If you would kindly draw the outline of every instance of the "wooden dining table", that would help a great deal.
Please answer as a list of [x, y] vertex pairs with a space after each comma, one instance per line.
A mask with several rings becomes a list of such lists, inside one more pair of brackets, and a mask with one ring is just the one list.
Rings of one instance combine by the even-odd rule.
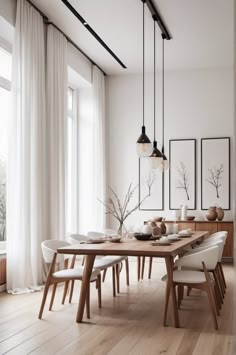
[[[86, 255], [85, 265], [80, 293], [79, 301], [76, 319], [78, 323], [82, 323], [87, 292], [95, 258], [97, 255], [108, 256], [106, 255], [115, 256], [138, 256], [164, 258], [165, 260], [167, 272], [167, 279], [168, 287], [170, 287], [171, 293], [173, 318], [175, 327], [179, 327], [179, 321], [176, 297], [173, 285], [173, 273], [174, 257], [180, 253], [184, 248], [204, 239], [204, 238], [209, 232], [202, 231], [198, 232], [194, 232], [190, 237], [185, 237], [180, 240], [173, 242], [169, 245], [152, 245], [153, 241], [139, 241], [135, 239], [125, 239], [118, 243], [106, 242], [98, 244], [93, 243], [91, 244], [77, 244], [60, 248], [57, 251], [57, 253], [75, 255]], [[163, 318], [165, 320], [165, 313]]]

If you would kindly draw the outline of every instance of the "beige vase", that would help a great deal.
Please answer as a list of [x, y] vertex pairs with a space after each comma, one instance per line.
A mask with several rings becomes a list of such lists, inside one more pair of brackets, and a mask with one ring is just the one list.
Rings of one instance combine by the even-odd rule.
[[211, 206], [211, 208], [210, 206], [206, 215], [206, 218], [210, 221], [215, 221], [217, 217], [216, 206]]
[[217, 218], [219, 221], [223, 220], [224, 216], [224, 211], [221, 207], [217, 207], [219, 208], [216, 208]]

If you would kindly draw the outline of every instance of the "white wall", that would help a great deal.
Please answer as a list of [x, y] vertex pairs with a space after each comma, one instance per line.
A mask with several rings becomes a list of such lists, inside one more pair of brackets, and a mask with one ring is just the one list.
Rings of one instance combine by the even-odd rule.
[[[207, 211], [201, 211], [200, 170], [200, 138], [207, 137], [231, 137], [231, 149], [233, 153], [234, 107], [234, 80], [233, 69], [218, 69], [213, 70], [202, 70], [170, 72], [166, 74], [165, 115], [165, 148], [168, 156], [168, 147], [169, 139], [180, 138], [197, 138], [197, 211], [191, 211], [191, 215], [196, 215], [199, 219], [203, 219]], [[129, 75], [127, 76], [113, 76], [107, 78], [107, 114], [109, 149], [109, 184], [117, 189], [120, 196], [124, 196], [130, 182], [138, 184], [138, 159], [135, 144], [140, 132], [142, 120], [142, 77], [138, 75]], [[150, 217], [158, 215], [171, 216], [173, 211], [169, 211], [169, 177], [168, 172], [165, 176], [165, 211], [138, 211], [132, 214], [127, 224], [132, 225], [139, 223]], [[145, 122], [149, 139], [153, 138], [153, 102], [152, 75], [146, 75], [146, 115]], [[157, 140], [161, 141], [161, 121], [160, 110], [161, 100], [157, 100]], [[224, 219], [232, 219], [232, 211], [227, 211]], [[160, 94], [160, 82], [158, 81], [158, 98]], [[132, 201], [137, 203], [137, 195]], [[231, 185], [231, 194], [233, 197], [233, 190]], [[231, 207], [234, 202], [231, 198]]]

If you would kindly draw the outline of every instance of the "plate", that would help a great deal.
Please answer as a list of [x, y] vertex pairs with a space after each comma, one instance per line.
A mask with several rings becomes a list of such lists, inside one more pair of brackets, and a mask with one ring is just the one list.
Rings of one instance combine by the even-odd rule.
[[98, 244], [103, 243], [107, 240], [105, 239], [94, 239], [92, 240], [93, 239], [89, 240], [83, 243], [88, 244]]
[[179, 235], [179, 238], [187, 238], [192, 237], [192, 234], [187, 234], [189, 235]]
[[116, 243], [120, 243], [121, 241], [121, 237], [117, 238], [119, 237], [115, 238], [110, 237], [108, 240], [109, 242]]
[[151, 243], [153, 244], [151, 245], [156, 246], [167, 246], [171, 245], [171, 242], [168, 242], [168, 241], [164, 243], [164, 242], [155, 241]]
[[171, 242], [180, 241], [180, 237], [175, 237], [177, 238], [169, 238], [167, 239]]

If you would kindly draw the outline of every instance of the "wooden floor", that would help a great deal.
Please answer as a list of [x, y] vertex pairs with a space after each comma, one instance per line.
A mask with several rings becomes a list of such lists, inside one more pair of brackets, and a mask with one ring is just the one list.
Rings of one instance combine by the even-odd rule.
[[161, 261], [154, 261], [152, 280], [147, 279], [147, 266], [144, 280], [137, 282], [136, 267], [136, 261], [130, 261], [130, 276], [131, 284], [128, 288], [125, 284], [124, 274], [122, 275], [121, 292], [116, 298], [112, 298], [112, 285], [109, 271], [106, 281], [102, 286], [102, 297], [103, 305], [100, 311], [97, 306], [97, 299], [94, 285], [91, 286], [91, 319], [87, 322], [79, 325], [75, 321], [79, 284], [75, 290], [72, 304], [66, 303], [63, 307], [60, 303], [62, 287], [58, 290], [53, 311], [49, 313], [47, 304], [42, 320], [38, 320], [37, 316], [43, 292], [15, 296], [4, 293], [0, 294], [0, 354], [69, 354], [98, 355], [102, 354], [117, 355], [129, 354], [136, 355], [236, 355], [235, 325], [236, 317], [236, 294], [235, 271], [233, 265], [225, 265], [224, 268], [228, 286], [224, 304], [219, 319], [219, 331], [215, 331], [205, 295], [198, 291], [193, 291], [190, 297], [185, 296], [180, 313], [181, 328], [177, 329], [173, 328], [171, 315], [169, 311], [168, 327], [162, 327], [162, 312], [164, 300], [165, 285], [159, 280], [165, 271], [165, 264]]

